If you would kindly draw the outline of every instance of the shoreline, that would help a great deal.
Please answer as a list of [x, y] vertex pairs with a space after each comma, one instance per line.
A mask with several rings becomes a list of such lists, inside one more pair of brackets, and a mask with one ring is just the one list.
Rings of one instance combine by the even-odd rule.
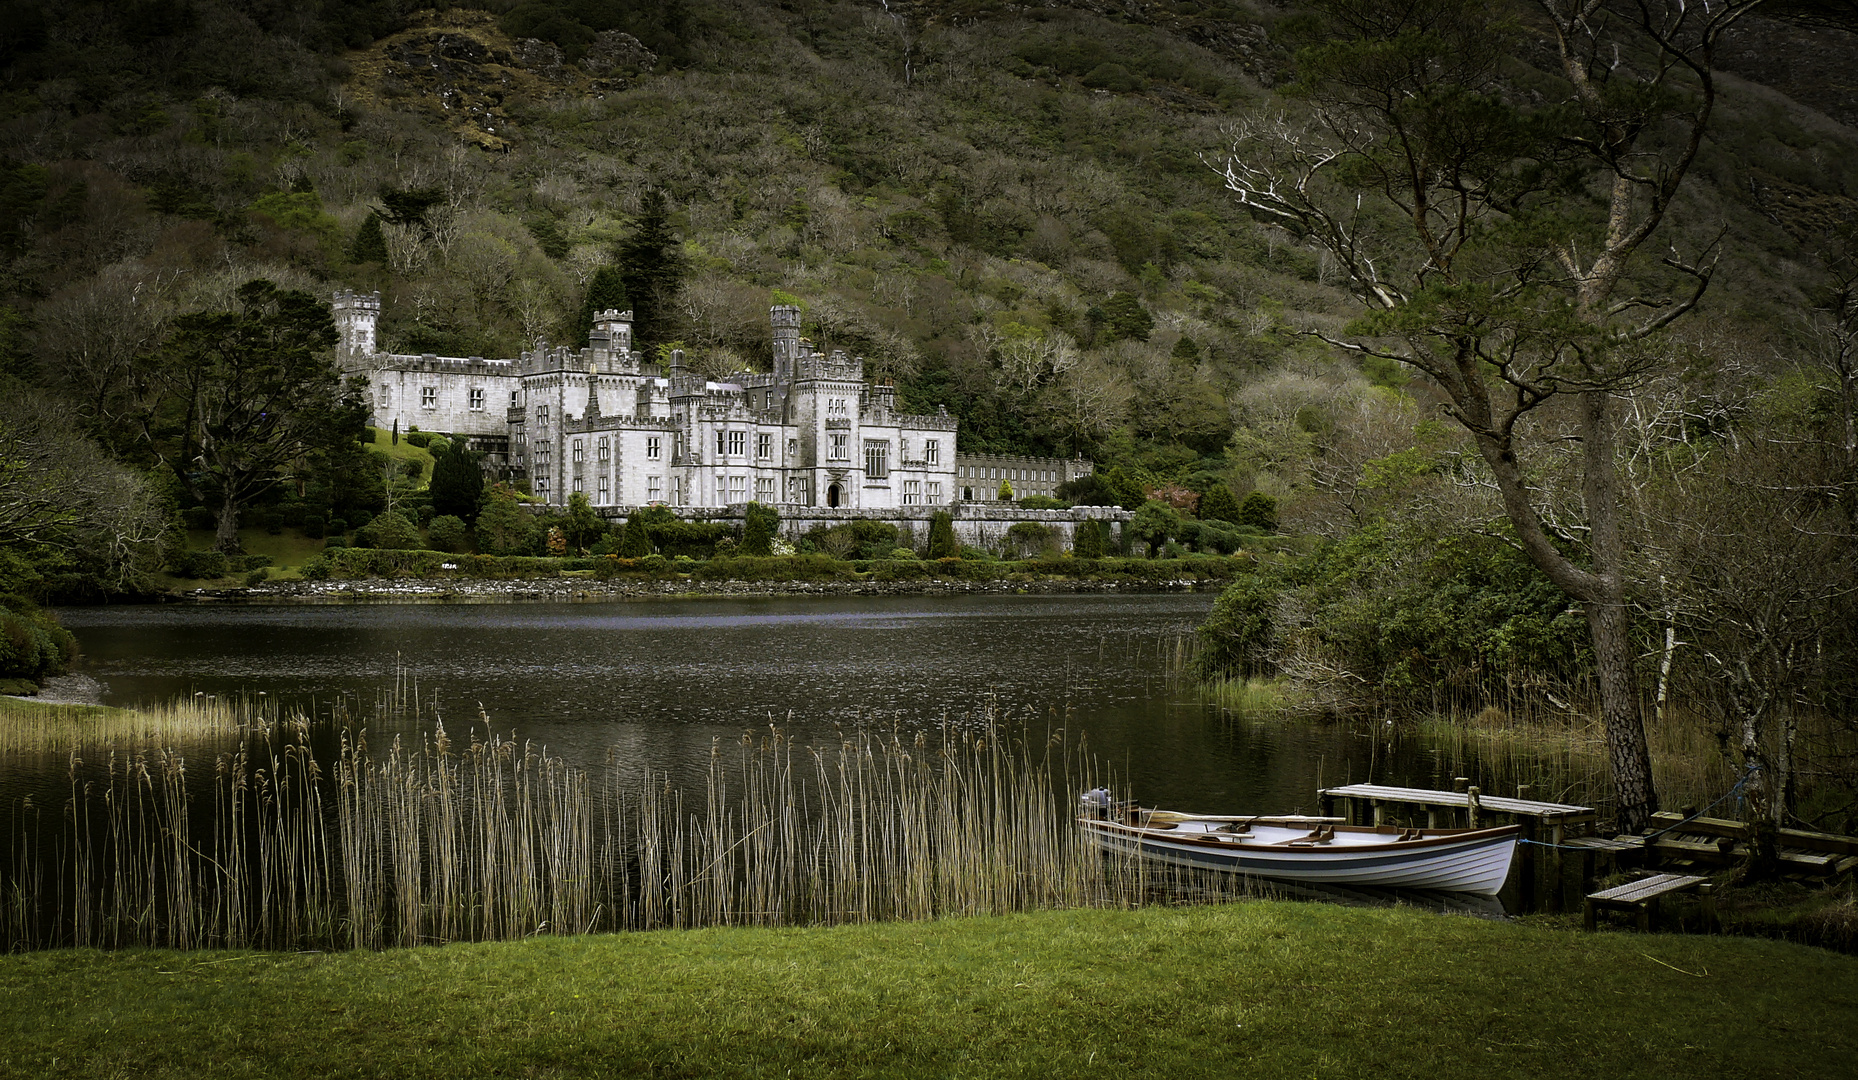
[[249, 587], [205, 588], [154, 596], [154, 603], [293, 603], [297, 604], [603, 602], [666, 598], [830, 596], [935, 596], [975, 594], [1140, 594], [1217, 592], [1230, 583], [1219, 579], [1137, 580], [1110, 581], [1069, 578], [970, 581], [933, 579], [902, 581], [852, 580], [813, 580], [779, 581], [672, 579], [597, 579], [576, 577], [501, 579], [471, 578], [370, 578], [315, 581], [278, 581]]

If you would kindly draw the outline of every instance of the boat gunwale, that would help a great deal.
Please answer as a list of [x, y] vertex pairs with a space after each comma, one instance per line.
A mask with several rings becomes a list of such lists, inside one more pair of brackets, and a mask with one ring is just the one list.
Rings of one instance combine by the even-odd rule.
[[[1314, 842], [1294, 847], [1292, 840], [1252, 845], [1221, 839], [1211, 832], [1185, 833], [1080, 816], [1077, 823], [1107, 833], [1118, 833], [1140, 839], [1192, 845], [1221, 851], [1326, 852], [1360, 852], [1411, 851], [1471, 841], [1493, 841], [1504, 836], [1520, 836], [1521, 825], [1513, 824], [1472, 829], [1423, 829], [1418, 831], [1432, 835], [1400, 840], [1398, 834], [1409, 831], [1392, 826], [1334, 825], [1335, 832], [1382, 835], [1388, 837], [1384, 843], [1321, 844]], [[1272, 819], [1252, 819], [1248, 823], [1269, 825]]]

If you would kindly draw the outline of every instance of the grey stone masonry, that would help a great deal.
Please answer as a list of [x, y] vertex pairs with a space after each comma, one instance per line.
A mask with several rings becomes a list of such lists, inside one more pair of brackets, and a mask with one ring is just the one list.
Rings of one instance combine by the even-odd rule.
[[956, 485], [961, 499], [978, 502], [998, 502], [1002, 480], [1008, 482], [1014, 499], [1032, 496], [1053, 496], [1058, 485], [1070, 480], [1089, 475], [1094, 471], [1094, 463], [1087, 459], [1005, 455], [961, 454], [956, 461]]
[[665, 369], [643, 363], [631, 346], [632, 313], [608, 310], [597, 315], [585, 349], [538, 346], [513, 360], [390, 354], [375, 348], [380, 298], [343, 292], [333, 299], [343, 366], [368, 381], [373, 425], [470, 435], [478, 446], [503, 453], [489, 464], [551, 505], [564, 505], [578, 492], [599, 508], [662, 503], [679, 507], [714, 508], [760, 503], [865, 511], [946, 506], [961, 498], [956, 479], [958, 422], [943, 409], [921, 416], [898, 411], [892, 386], [865, 382], [863, 361], [840, 352], [820, 356], [800, 334], [800, 309], [780, 304], [770, 310], [774, 341], [771, 372], [743, 371], [716, 381], [688, 372], [676, 351]]

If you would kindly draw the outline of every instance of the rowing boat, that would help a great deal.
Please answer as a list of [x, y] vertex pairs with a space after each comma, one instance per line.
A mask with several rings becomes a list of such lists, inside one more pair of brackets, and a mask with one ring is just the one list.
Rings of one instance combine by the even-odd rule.
[[1449, 829], [1351, 826], [1339, 819], [1296, 816], [1217, 816], [1131, 808], [1110, 810], [1086, 796], [1086, 813], [1078, 820], [1089, 839], [1108, 853], [1139, 857], [1176, 866], [1231, 872], [1285, 881], [1441, 890], [1495, 896], [1507, 880], [1521, 829], [1515, 825], [1475, 829]]

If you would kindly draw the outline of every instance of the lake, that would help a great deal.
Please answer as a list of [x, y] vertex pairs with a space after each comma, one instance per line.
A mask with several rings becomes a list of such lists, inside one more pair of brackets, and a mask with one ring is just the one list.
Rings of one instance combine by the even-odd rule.
[[1329, 725], [1247, 721], [1205, 706], [1171, 670], [1170, 660], [1212, 607], [1211, 594], [1081, 595], [657, 600], [584, 604], [220, 605], [75, 608], [59, 612], [84, 649], [83, 672], [100, 683], [105, 703], [126, 705], [196, 694], [265, 694], [323, 715], [345, 700], [365, 714], [399, 667], [412, 676], [454, 733], [484, 713], [496, 731], [537, 742], [572, 761], [592, 765], [614, 759], [695, 778], [715, 743], [778, 724], [800, 742], [828, 743], [858, 725], [909, 731], [975, 721], [989, 711], [1038, 735], [1057, 727], [1079, 737], [1146, 802], [1210, 812], [1313, 812], [1318, 783], [1435, 781], [1436, 756], [1405, 746], [1391, 758], [1369, 738]]

